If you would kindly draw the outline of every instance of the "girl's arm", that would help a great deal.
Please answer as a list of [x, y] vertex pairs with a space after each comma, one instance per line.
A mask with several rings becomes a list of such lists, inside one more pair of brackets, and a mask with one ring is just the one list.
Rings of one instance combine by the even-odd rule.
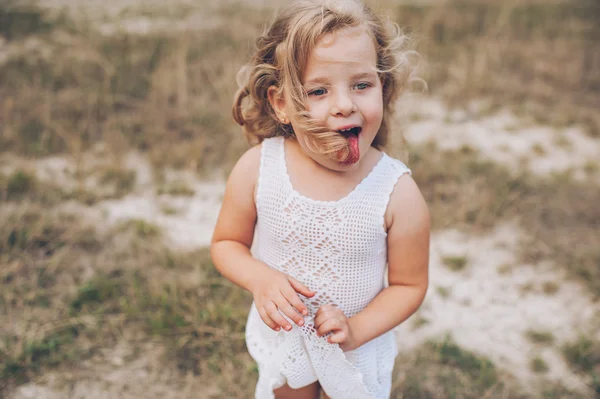
[[282, 327], [289, 331], [292, 326], [283, 318], [280, 311], [299, 325], [304, 324], [300, 313], [307, 314], [307, 309], [296, 293], [309, 297], [315, 295], [308, 288], [292, 278], [268, 266], [251, 255], [250, 248], [252, 244], [257, 216], [254, 196], [259, 171], [261, 146], [254, 146], [243, 155], [233, 169], [228, 180], [220, 212], [211, 243], [211, 256], [216, 267], [222, 275], [237, 285], [253, 293], [256, 306], [263, 321], [275, 331]]
[[255, 187], [258, 177], [260, 158], [260, 146], [255, 146], [246, 152], [239, 160], [231, 172], [226, 187], [221, 208], [213, 235], [211, 246], [211, 255], [216, 267], [225, 277], [250, 292], [254, 278], [268, 267], [252, 258], [250, 250], [253, 240], [257, 215], [254, 198]]
[[389, 224], [387, 243], [388, 253], [388, 273], [389, 287], [385, 288], [365, 309], [349, 319], [349, 323], [359, 346], [379, 336], [395, 327], [404, 321], [418, 309], [424, 299], [428, 286], [429, 245], [430, 241], [430, 220], [428, 208], [417, 186], [412, 177], [405, 175], [398, 181], [390, 199], [387, 212]]
[[430, 225], [429, 213], [425, 202], [414, 180], [406, 175], [400, 178], [391, 196], [386, 215], [386, 224], [388, 228], [387, 246], [389, 287], [381, 291], [365, 309], [348, 319], [337, 309], [332, 307], [322, 307], [316, 316], [315, 322], [320, 336], [333, 331], [328, 342], [339, 343], [343, 350], [352, 350], [396, 327], [416, 311], [424, 299], [428, 286], [428, 276]]

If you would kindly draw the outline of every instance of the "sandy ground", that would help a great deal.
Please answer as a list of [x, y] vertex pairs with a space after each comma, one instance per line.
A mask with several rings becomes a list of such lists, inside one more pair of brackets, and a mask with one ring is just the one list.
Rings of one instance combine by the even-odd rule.
[[454, 150], [466, 146], [478, 151], [482, 157], [504, 165], [516, 172], [522, 168], [528, 168], [531, 172], [541, 175], [569, 172], [577, 179], [584, 180], [591, 179], [596, 182], [600, 182], [600, 174], [592, 170], [600, 171], [600, 140], [590, 137], [579, 126], [565, 127], [557, 127], [543, 126], [520, 119], [513, 113], [506, 109], [487, 114], [480, 111], [485, 105], [485, 100], [462, 109], [450, 110], [437, 98], [414, 96], [404, 102], [402, 112], [407, 114], [412, 121], [408, 123], [405, 133], [406, 138], [409, 143], [419, 144], [432, 141], [441, 149]]
[[[401, 350], [408, 351], [430, 338], [439, 338], [449, 334], [462, 347], [484, 355], [492, 360], [499, 367], [510, 371], [528, 387], [533, 387], [538, 377], [530, 368], [530, 360], [535, 357], [541, 357], [550, 367], [544, 378], [562, 382], [565, 386], [578, 391], [585, 390], [585, 383], [570, 370], [563, 360], [558, 348], [565, 343], [575, 340], [580, 333], [600, 339], [600, 331], [594, 328], [600, 325], [600, 308], [579, 285], [568, 281], [564, 271], [549, 263], [533, 265], [519, 263], [515, 258], [520, 240], [524, 233], [515, 226], [501, 223], [491, 234], [480, 236], [470, 236], [455, 230], [436, 231], [432, 237], [430, 267], [430, 286], [427, 297], [416, 316], [398, 328], [398, 340]], [[536, 344], [527, 338], [528, 330], [550, 332], [556, 341], [550, 346]], [[456, 272], [444, 265], [443, 257], [466, 257], [468, 263], [463, 270]], [[546, 294], [544, 286], [549, 283], [557, 285], [558, 291]]]

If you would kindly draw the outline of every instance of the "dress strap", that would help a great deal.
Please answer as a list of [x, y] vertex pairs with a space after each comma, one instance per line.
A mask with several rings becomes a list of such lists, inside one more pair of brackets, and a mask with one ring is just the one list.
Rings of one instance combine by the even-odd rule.
[[403, 163], [396, 159], [390, 157], [384, 152], [379, 166], [368, 177], [362, 186], [362, 193], [361, 197], [377, 210], [377, 218], [382, 221], [382, 226], [385, 226], [384, 219], [391, 195], [400, 177], [406, 174], [412, 174], [411, 170]]
[[266, 194], [272, 191], [274, 187], [282, 184], [283, 180], [283, 173], [285, 166], [283, 155], [284, 137], [272, 137], [262, 141], [261, 155], [260, 162], [260, 167], [255, 199], [258, 211], [260, 211], [262, 202]]

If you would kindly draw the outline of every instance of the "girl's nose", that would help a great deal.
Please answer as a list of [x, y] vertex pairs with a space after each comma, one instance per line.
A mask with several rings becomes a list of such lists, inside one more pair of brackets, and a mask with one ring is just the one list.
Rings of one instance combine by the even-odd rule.
[[336, 96], [333, 96], [333, 99], [331, 107], [331, 114], [334, 116], [347, 116], [354, 112], [356, 107], [352, 99], [347, 93], [341, 93]]

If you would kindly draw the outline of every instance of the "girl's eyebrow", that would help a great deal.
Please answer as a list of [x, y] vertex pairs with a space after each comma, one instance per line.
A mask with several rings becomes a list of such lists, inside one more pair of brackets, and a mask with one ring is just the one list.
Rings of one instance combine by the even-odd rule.
[[358, 80], [363, 79], [376, 78], [377, 76], [378, 75], [374, 72], [364, 72], [352, 76], [351, 80]]
[[[375, 72], [364, 72], [353, 75], [352, 75], [350, 80], [353, 81], [363, 79], [372, 79], [377, 77], [375, 76], [377, 76]], [[329, 79], [322, 77], [318, 77], [309, 80], [305, 82], [305, 85], [325, 85], [329, 83]]]
[[327, 78], [319, 77], [317, 78], [311, 79], [305, 82], [305, 85], [317, 85], [322, 84], [324, 85], [329, 83], [329, 81]]

